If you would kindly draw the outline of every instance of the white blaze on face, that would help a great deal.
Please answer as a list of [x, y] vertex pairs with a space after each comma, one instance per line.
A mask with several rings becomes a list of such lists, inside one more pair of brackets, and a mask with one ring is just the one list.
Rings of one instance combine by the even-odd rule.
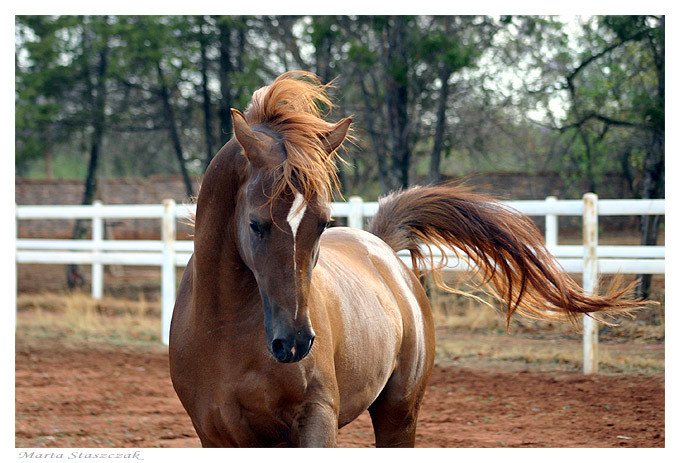
[[[296, 195], [287, 216], [287, 222], [288, 222], [292, 232], [293, 242], [293, 255], [294, 277], [294, 285], [296, 286], [297, 277], [296, 258], [296, 237], [298, 229], [306, 211], [307, 205], [304, 201], [303, 195], [296, 191]], [[296, 309], [294, 319], [296, 319], [299, 307], [298, 308], [297, 294], [296, 297]]]
[[287, 220], [291, 228], [295, 244], [295, 237], [301, 221], [306, 211], [307, 204], [303, 205], [304, 199], [303, 195], [296, 191], [296, 195], [294, 200], [287, 216]]

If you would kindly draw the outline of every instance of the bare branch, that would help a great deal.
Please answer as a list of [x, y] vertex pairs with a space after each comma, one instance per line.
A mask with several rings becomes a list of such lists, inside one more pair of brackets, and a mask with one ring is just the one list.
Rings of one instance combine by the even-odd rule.
[[593, 112], [588, 114], [584, 116], [579, 120], [570, 124], [561, 127], [558, 129], [562, 132], [572, 128], [579, 128], [583, 125], [588, 121], [594, 119], [603, 122], [608, 125], [613, 125], [627, 127], [641, 128], [643, 124], [639, 124], [621, 120], [614, 119], [604, 115], [597, 113]]

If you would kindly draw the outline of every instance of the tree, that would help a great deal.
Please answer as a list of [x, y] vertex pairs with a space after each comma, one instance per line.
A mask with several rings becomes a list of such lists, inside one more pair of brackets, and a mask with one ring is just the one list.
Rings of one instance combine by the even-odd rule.
[[[599, 189], [604, 173], [615, 169], [625, 174], [639, 197], [663, 194], [663, 77], [663, 17], [593, 17], [567, 23], [563, 17], [526, 16], [493, 18], [482, 16], [144, 16], [140, 17], [114, 16], [104, 19], [99, 17], [18, 17], [17, 22], [17, 166], [20, 171], [37, 159], [74, 151], [89, 159], [92, 145], [106, 151], [97, 169], [111, 175], [181, 172], [186, 184], [206, 167], [215, 151], [232, 136], [230, 107], [245, 108], [253, 91], [286, 70], [308, 68], [340, 88], [339, 111], [356, 116], [357, 143], [344, 154], [349, 164], [341, 169], [346, 191], [370, 196], [419, 181], [429, 181], [479, 170], [556, 169], [575, 179], [587, 178], [593, 191]], [[97, 37], [108, 38], [103, 129], [94, 131], [97, 88], [94, 79], [101, 54], [82, 50], [83, 31], [99, 22], [104, 29]], [[90, 87], [80, 68], [89, 67]], [[93, 143], [98, 133], [102, 134], [100, 144]], [[70, 66], [82, 54], [83, 61]]]
[[200, 86], [202, 101], [202, 105], [204, 120], [204, 132], [206, 151], [204, 165], [204, 170], [206, 170], [216, 151], [213, 137], [213, 114], [212, 101], [209, 83], [210, 62], [208, 58], [208, 49], [211, 48], [214, 37], [214, 33], [210, 28], [205, 17], [200, 16], [196, 18], [197, 24], [197, 29], [196, 33], [198, 38], [200, 53], [200, 57], [199, 68], [201, 77]]
[[[635, 49], [639, 46], [648, 61], [644, 67], [651, 83], [632, 87], [633, 93], [632, 100], [639, 109], [643, 118], [638, 123], [637, 127], [642, 130], [647, 141], [644, 151], [642, 182], [640, 196], [645, 199], [664, 197], [665, 174], [665, 17], [635, 16], [627, 17], [607, 16], [602, 19], [603, 24], [614, 32], [622, 45], [630, 42]], [[652, 245], [656, 244], [660, 216], [641, 216], [641, 240], [643, 245]], [[651, 281], [651, 275], [642, 275], [637, 295], [647, 298]]]
[[370, 149], [375, 153], [378, 180], [383, 192], [412, 183], [413, 160], [429, 155], [428, 181], [438, 181], [441, 153], [451, 142], [452, 81], [464, 71], [474, 66], [500, 27], [495, 21], [484, 17], [437, 16], [433, 17], [382, 16], [367, 18], [345, 18], [342, 23], [350, 45], [346, 59], [350, 64], [351, 83], [360, 89], [358, 101], [363, 114], [362, 122], [371, 143]]
[[118, 77], [128, 86], [133, 86], [155, 95], [161, 124], [168, 132], [188, 197], [194, 196], [193, 184], [186, 163], [180, 127], [175, 105], [180, 99], [174, 95], [179, 92], [178, 88], [184, 79], [182, 74], [188, 66], [188, 53], [193, 52], [192, 47], [187, 47], [187, 42], [198, 47], [198, 43], [187, 40], [190, 24], [186, 17], [168, 17], [135, 16], [120, 18], [122, 40], [129, 45], [128, 52], [125, 56], [126, 73], [119, 73]]
[[[432, 183], [440, 181], [440, 161], [447, 133], [452, 127], [447, 118], [447, 111], [450, 111], [452, 105], [449, 99], [452, 88], [451, 78], [464, 69], [472, 67], [489, 46], [499, 28], [495, 22], [487, 18], [471, 16], [444, 16], [434, 18], [426, 27], [427, 33], [417, 45], [419, 53], [423, 60], [433, 72], [424, 73], [420, 85], [423, 89], [431, 86], [430, 97], [433, 101], [428, 105], [435, 116], [432, 145], [429, 164], [428, 181]], [[433, 73], [437, 78], [432, 79]]]
[[[586, 37], [593, 45], [566, 76], [565, 80], [571, 103], [570, 118], [562, 130], [577, 130], [583, 142], [584, 149], [588, 156], [587, 165], [593, 165], [594, 150], [593, 139], [602, 142], [612, 131], [625, 138], [620, 154], [628, 164], [632, 161], [632, 153], [637, 152], [641, 158], [636, 176], [641, 179], [635, 195], [644, 199], [658, 198], [664, 196], [665, 134], [665, 18], [654, 16], [602, 16], [585, 25]], [[659, 217], [642, 216], [641, 221], [641, 241], [643, 245], [656, 245]], [[647, 297], [651, 276], [641, 276], [641, 283], [638, 287], [638, 295]], [[633, 169], [629, 164], [624, 169], [630, 176]], [[587, 172], [589, 176], [594, 177], [593, 172]]]
[[[38, 17], [17, 17], [18, 24], [25, 30], [25, 49], [28, 53], [23, 64], [17, 68], [17, 88], [19, 95], [17, 132], [19, 140], [18, 159], [35, 156], [44, 149], [44, 142], [38, 139], [46, 132], [52, 133], [66, 126], [68, 132], [81, 131], [89, 133], [89, 158], [82, 204], [91, 204], [96, 190], [96, 178], [104, 135], [108, 125], [106, 110], [111, 74], [111, 31], [108, 17]], [[22, 133], [22, 129], [30, 127], [27, 118], [30, 112], [38, 115], [36, 131], [28, 130]], [[74, 234], [79, 237], [84, 231], [78, 225]], [[24, 95], [28, 96], [29, 105], [24, 104]]]
[[[29, 93], [42, 91], [47, 98], [42, 106], [50, 119], [40, 119], [39, 131], [27, 133], [25, 151], [19, 156], [30, 156], [40, 149], [35, 143], [35, 137], [46, 131], [51, 132], [50, 126], [69, 125], [75, 130], [81, 130], [89, 133], [89, 157], [82, 204], [92, 204], [97, 186], [97, 172], [100, 161], [102, 144], [108, 124], [106, 110], [110, 82], [112, 53], [110, 17], [41, 17], [16, 18], [21, 25], [33, 31], [25, 36], [28, 41], [26, 65], [20, 66], [17, 73], [19, 92]], [[70, 265], [67, 270], [67, 280], [70, 288], [83, 281], [76, 266]], [[81, 238], [86, 231], [83, 221], [77, 220], [74, 227], [73, 238]], [[40, 71], [40, 78], [32, 78], [35, 71]], [[27, 114], [20, 112], [22, 119]]]
[[65, 98], [70, 71], [67, 65], [58, 63], [64, 45], [59, 35], [61, 27], [59, 23], [47, 17], [24, 17], [16, 16], [15, 23], [17, 42], [15, 61], [15, 122], [16, 161], [19, 168], [24, 162], [45, 156], [47, 165], [51, 156], [53, 145], [71, 136], [72, 125], [67, 119], [62, 103]]

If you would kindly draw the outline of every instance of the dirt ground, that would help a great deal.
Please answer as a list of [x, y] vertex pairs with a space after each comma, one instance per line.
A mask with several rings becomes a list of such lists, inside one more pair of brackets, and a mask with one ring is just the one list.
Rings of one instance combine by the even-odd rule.
[[[417, 435], [417, 447], [665, 447], [664, 373], [584, 375], [574, 371], [542, 371], [518, 368], [466, 366], [435, 366], [422, 406]], [[63, 342], [57, 339], [38, 339], [16, 335], [16, 447], [199, 447], [200, 443], [187, 416], [173, 390], [168, 371], [167, 349], [157, 344], [121, 345]], [[369, 415], [365, 414], [339, 432], [339, 447], [368, 447], [374, 445]]]
[[[477, 447], [665, 447], [665, 392], [663, 324], [659, 326], [657, 335], [640, 340], [636, 322], [621, 332], [611, 331], [601, 339], [602, 374], [586, 375], [579, 373], [580, 340], [549, 325], [515, 327], [510, 335], [483, 335], [479, 332], [496, 333], [495, 325], [479, 328], [481, 321], [468, 317], [457, 332], [437, 329], [438, 358], [420, 411], [416, 447], [472, 448]], [[167, 349], [158, 342], [158, 269], [108, 269], [106, 278], [106, 292], [112, 300], [94, 304], [94, 314], [61, 307], [69, 304], [47, 294], [40, 302], [23, 303], [19, 313], [15, 350], [15, 447], [102, 448], [200, 447], [199, 440], [172, 387], [168, 370]], [[64, 266], [18, 265], [19, 295], [38, 295], [38, 291], [63, 290]], [[133, 322], [123, 340], [117, 322], [98, 322], [98, 335], [71, 336], [77, 324], [87, 325], [91, 316], [102, 317], [121, 310], [121, 296], [140, 301], [142, 308], [135, 316], [115, 314], [117, 320], [129, 318]], [[368, 413], [339, 431], [339, 447], [370, 447], [375, 443]], [[654, 300], [664, 301], [664, 278], [656, 280]], [[141, 313], [154, 312], [148, 328], [137, 325]], [[576, 359], [565, 354], [563, 347], [569, 342]], [[39, 322], [27, 329], [27, 316]], [[115, 342], [102, 342], [102, 336], [110, 336]]]

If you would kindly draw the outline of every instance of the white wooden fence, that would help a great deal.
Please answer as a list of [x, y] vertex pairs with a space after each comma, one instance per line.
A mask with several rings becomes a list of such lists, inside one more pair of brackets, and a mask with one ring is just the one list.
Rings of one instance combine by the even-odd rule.
[[[170, 322], [174, 304], [176, 287], [175, 268], [186, 266], [193, 251], [193, 241], [176, 240], [176, 222], [187, 218], [195, 209], [195, 205], [177, 205], [174, 200], [168, 199], [161, 205], [106, 205], [96, 202], [90, 206], [16, 206], [16, 220], [31, 219], [92, 219], [92, 238], [85, 240], [16, 239], [16, 263], [87, 264], [92, 266], [92, 294], [95, 299], [103, 297], [103, 265], [161, 266], [162, 326], [162, 343], [168, 344]], [[665, 246], [598, 246], [598, 216], [665, 215], [665, 200], [598, 200], [596, 195], [589, 193], [580, 200], [558, 200], [553, 197], [532, 201], [507, 201], [503, 203], [528, 215], [545, 217], [546, 243], [548, 249], [567, 272], [583, 274], [584, 291], [597, 293], [597, 282], [600, 274], [624, 273], [629, 274], [665, 274]], [[161, 219], [162, 240], [104, 240], [104, 220], [121, 218], [148, 219]], [[363, 228], [365, 219], [374, 215], [378, 207], [377, 202], [364, 202], [358, 197], [351, 197], [347, 203], [332, 203], [332, 216], [346, 218], [350, 227]], [[583, 245], [571, 246], [558, 244], [558, 216], [583, 216]], [[584, 317], [584, 373], [597, 372], [597, 324], [589, 317]], [[447, 270], [464, 271], [469, 267], [454, 257]], [[407, 252], [399, 254], [406, 264], [412, 264]]]

